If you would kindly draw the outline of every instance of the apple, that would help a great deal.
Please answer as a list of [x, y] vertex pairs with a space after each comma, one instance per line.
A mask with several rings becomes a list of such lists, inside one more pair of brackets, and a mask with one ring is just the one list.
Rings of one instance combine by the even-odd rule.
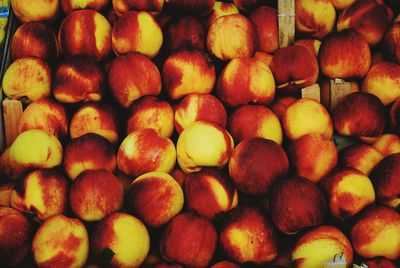
[[57, 137], [62, 138], [67, 135], [68, 123], [68, 118], [65, 109], [63, 105], [51, 99], [43, 98], [31, 103], [24, 111], [19, 120], [18, 125], [18, 132], [21, 133], [28, 130], [35, 129], [40, 129], [45, 131]]
[[278, 180], [272, 187], [269, 197], [269, 208], [273, 223], [282, 232], [286, 234], [295, 234], [304, 228], [318, 226], [325, 220], [328, 210], [326, 201], [322, 190], [314, 183], [302, 177], [292, 177], [282, 180]]
[[175, 128], [179, 134], [192, 123], [198, 121], [207, 121], [215, 123], [225, 128], [227, 123], [227, 114], [226, 110], [224, 106], [218, 98], [212, 95], [208, 94], [191, 94], [186, 96], [185, 96], [175, 108]]
[[162, 76], [163, 86], [169, 97], [174, 100], [179, 99], [187, 95], [196, 93], [201, 94], [208, 94], [213, 90], [216, 79], [216, 74], [214, 65], [212, 60], [207, 53], [199, 50], [180, 50], [169, 55], [169, 56], [164, 63], [162, 70]]
[[323, 39], [319, 51], [318, 58], [319, 64], [322, 74], [332, 79], [339, 78], [343, 79], [358, 78], [364, 77], [367, 73], [371, 64], [371, 51], [368, 42], [358, 33], [352, 30], [344, 30], [340, 32], [332, 32]]
[[111, 92], [116, 100], [120, 104], [125, 108], [127, 108], [133, 104], [133, 102], [141, 97], [148, 95], [156, 95], [160, 94], [162, 85], [161, 82], [161, 76], [157, 67], [150, 59], [143, 55], [134, 53], [131, 53], [123, 56], [117, 56], [112, 62], [108, 74], [108, 80]]
[[305, 36], [312, 37], [322, 40], [328, 33], [332, 32], [335, 25], [336, 19], [336, 12], [334, 6], [331, 1], [307, 0], [295, 0], [295, 19], [296, 31], [300, 34]]
[[59, 0], [41, 0], [29, 1], [11, 0], [11, 5], [13, 12], [18, 19], [23, 23], [35, 21], [49, 21], [53, 20], [56, 16], [59, 8]]
[[67, 57], [77, 55], [84, 55], [91, 56], [98, 60], [101, 60], [108, 56], [111, 52], [111, 26], [107, 19], [100, 13], [94, 10], [85, 9], [87, 10], [77, 10], [70, 13], [67, 16], [62, 22], [59, 29], [58, 40], [62, 54]]
[[29, 56], [33, 57], [37, 57], [47, 61], [53, 61], [57, 59], [59, 55], [59, 50], [56, 36], [52, 29], [46, 24], [42, 22], [29, 22], [21, 25], [15, 32], [12, 38], [11, 43], [10, 52], [11, 50], [11, 58], [14, 60], [20, 58]]
[[80, 137], [88, 133], [93, 133], [102, 136], [114, 144], [119, 140], [119, 135], [117, 123], [117, 115], [115, 109], [111, 105], [104, 103], [99, 102], [97, 103], [88, 103], [84, 104], [78, 108], [72, 116], [70, 123], [70, 136], [72, 139]]
[[342, 231], [333, 226], [324, 225], [315, 228], [302, 235], [297, 241], [293, 249], [291, 256], [294, 263], [294, 267], [298, 268], [315, 267], [321, 267], [328, 265], [325, 263], [332, 261], [333, 257], [339, 253], [343, 253], [343, 257], [346, 261], [345, 267], [349, 267], [352, 263], [353, 257], [353, 251], [351, 243]]
[[184, 213], [175, 217], [166, 227], [163, 231], [159, 245], [161, 254], [166, 260], [179, 263], [187, 267], [206, 267], [211, 260], [215, 252], [217, 241], [217, 233], [212, 223], [205, 218], [191, 213]]
[[145, 11], [128, 11], [116, 20], [113, 26], [112, 33], [112, 47], [115, 53], [119, 55], [126, 54], [132, 52], [140, 53], [150, 58], [154, 58], [160, 50], [163, 42], [163, 33], [156, 19], [149, 13]]
[[297, 100], [289, 105], [283, 115], [282, 122], [283, 129], [286, 136], [289, 140], [295, 140], [306, 134], [320, 134], [323, 139], [331, 139], [333, 132], [333, 125], [332, 120], [330, 115], [324, 106], [315, 100], [305, 98]]
[[252, 22], [254, 26], [258, 36], [258, 50], [268, 53], [274, 53], [278, 50], [279, 46], [278, 16], [278, 10], [267, 6], [260, 6], [251, 12], [249, 16], [250, 21]]
[[262, 138], [249, 138], [240, 142], [233, 151], [229, 161], [229, 173], [237, 189], [241, 192], [252, 195], [260, 195], [269, 193], [273, 183], [283, 178], [288, 174], [289, 168], [288, 159], [285, 152], [278, 144], [273, 141]]
[[313, 85], [317, 82], [319, 72], [317, 59], [311, 51], [303, 46], [294, 45], [296, 46], [285, 47], [278, 50], [273, 57], [270, 66], [275, 79], [278, 90], [294, 90], [304, 88]]
[[128, 134], [138, 130], [142, 130], [148, 128], [154, 129], [163, 137], [167, 138], [171, 136], [174, 130], [174, 111], [170, 104], [166, 101], [157, 98], [153, 96], [146, 96], [134, 102], [130, 108], [128, 117], [126, 125], [126, 133]]
[[274, 260], [278, 254], [277, 242], [277, 236], [274, 227], [270, 221], [258, 208], [252, 207], [239, 207], [231, 212], [223, 219], [222, 226], [219, 232], [219, 243], [223, 253], [236, 262], [241, 264], [245, 263], [260, 264]]
[[198, 214], [212, 220], [223, 213], [227, 212], [236, 207], [238, 203], [238, 195], [233, 183], [225, 173], [215, 168], [203, 168], [200, 172], [189, 174], [186, 177], [184, 184], [185, 198], [188, 208]]
[[116, 154], [112, 143], [105, 138], [97, 134], [92, 133], [88, 133], [84, 135], [73, 139], [65, 146], [64, 151], [63, 160], [65, 172], [71, 180], [75, 180], [80, 173], [86, 170], [99, 170], [103, 169], [112, 172], [116, 169]]
[[157, 171], [170, 173], [173, 169], [176, 161], [176, 152], [174, 144], [170, 139], [162, 137], [153, 129], [143, 129], [131, 133], [121, 142], [117, 155], [117, 165], [119, 169], [127, 175], [136, 177], [149, 172]]
[[262, 138], [269, 139], [279, 144], [282, 144], [283, 137], [281, 124], [277, 116], [268, 108], [264, 106], [260, 105], [243, 105], [233, 112], [230, 116], [228, 122], [228, 130], [236, 142], [239, 142], [247, 138], [259, 137]]
[[372, 146], [378, 151], [385, 157], [391, 155], [391, 154], [400, 153], [400, 137], [397, 135], [388, 133], [380, 136], [378, 140], [376, 140], [374, 144]]
[[362, 85], [362, 91], [368, 93], [376, 95], [382, 102], [385, 106], [390, 104], [397, 100], [400, 96], [400, 65], [393, 62], [386, 61], [377, 63], [371, 67], [371, 68], [364, 79]]
[[373, 204], [375, 201], [375, 192], [372, 183], [367, 175], [355, 169], [342, 167], [336, 169], [327, 176], [321, 181], [321, 185], [327, 194], [331, 213], [333, 217], [343, 220], [352, 217], [369, 205]]
[[[252, 23], [244, 16], [240, 14], [233, 14], [220, 17], [213, 22], [210, 27], [207, 36], [207, 47], [211, 54], [217, 58], [224, 61], [233, 59], [239, 57], [253, 57], [257, 49], [258, 39], [256, 30]], [[236, 38], [231, 38], [233, 34]], [[225, 40], [231, 40], [228, 42]]]
[[151, 172], [142, 175], [133, 180], [129, 188], [125, 201], [128, 211], [137, 216], [148, 226], [155, 228], [160, 227], [168, 222], [177, 215], [179, 214], [183, 207], [184, 201], [184, 196], [182, 188], [176, 180], [169, 174], [162, 172]]
[[130, 10], [138, 10], [152, 12], [159, 12], [163, 9], [165, 2], [165, 0], [149, 0], [145, 1], [141, 0], [114, 0], [112, 1], [113, 7], [113, 11], [114, 9], [118, 16], [120, 16], [126, 13]]
[[32, 246], [33, 257], [38, 267], [58, 267], [62, 266], [69, 267], [81, 267], [86, 263], [89, 253], [89, 238], [88, 233], [83, 223], [79, 220], [75, 218], [70, 218], [60, 214], [58, 214], [44, 221], [35, 234], [33, 239]]
[[393, 209], [385, 206], [370, 206], [361, 213], [351, 229], [351, 241], [354, 249], [360, 256], [365, 258], [384, 257], [391, 260], [394, 260], [400, 257], [400, 214]]
[[93, 257], [100, 266], [101, 267], [107, 266], [112, 267], [139, 267], [144, 261], [149, 252], [150, 246], [150, 237], [146, 226], [137, 218], [128, 214], [113, 212], [97, 224], [94, 229], [90, 244]]
[[323, 178], [336, 166], [338, 159], [337, 149], [333, 141], [323, 139], [321, 135], [315, 134], [308, 134], [297, 139], [292, 142], [287, 151], [289, 162], [295, 172], [296, 175], [303, 177], [313, 182], [318, 182]]
[[169, 52], [177, 51], [183, 49], [195, 49], [204, 50], [206, 45], [206, 41], [207, 31], [205, 23], [198, 17], [191, 15], [175, 16], [167, 23], [164, 30], [165, 38], [165, 46]]
[[61, 0], [61, 6], [63, 10], [66, 14], [70, 13], [75, 10], [84, 9], [88, 9], [101, 10], [105, 8], [109, 4], [109, 0], [82, 0], [78, 1], [70, 0]]
[[54, 169], [40, 169], [29, 173], [20, 181], [10, 195], [10, 203], [11, 207], [32, 216], [41, 221], [45, 220], [56, 214], [63, 214], [67, 212], [68, 204], [68, 195], [69, 187], [67, 178], [60, 172]]
[[11, 63], [6, 70], [3, 77], [2, 84], [3, 91], [6, 96], [10, 98], [28, 98], [31, 102], [49, 96], [51, 92], [51, 87], [52, 79], [50, 67], [48, 65], [45, 61], [39, 58], [29, 56], [27, 57], [20, 58]]
[[34, 232], [33, 227], [29, 220], [22, 214], [16, 210], [11, 208], [5, 207], [0, 207], [0, 260], [3, 265], [9, 267], [16, 267], [21, 266], [28, 257], [30, 252], [31, 243]]
[[230, 61], [224, 68], [218, 80], [216, 93], [220, 100], [227, 106], [235, 107], [250, 103], [256, 103], [265, 105], [270, 103], [273, 101], [275, 94], [275, 82], [273, 74], [266, 63], [254, 57], [250, 58], [242, 57], [244, 58], [236, 58]]
[[362, 172], [368, 176], [372, 170], [384, 157], [381, 153], [371, 146], [366, 144], [353, 144], [342, 149], [339, 154], [339, 165], [346, 167], [350, 167]]
[[[335, 129], [339, 134], [346, 136], [356, 136], [377, 137], [382, 134], [386, 124], [384, 106], [380, 99], [374, 95], [363, 92], [355, 92], [349, 95], [348, 95], [339, 102], [332, 113], [333, 121]], [[357, 110], [353, 108], [357, 106]]]
[[181, 169], [186, 173], [198, 172], [204, 167], [222, 167], [227, 164], [234, 147], [234, 143], [230, 134], [223, 128], [215, 123], [204, 121], [196, 121], [183, 130], [178, 139], [177, 144], [177, 160]]
[[400, 204], [400, 200], [399, 196], [400, 192], [400, 184], [399, 182], [400, 176], [397, 175], [400, 173], [400, 153], [396, 153], [386, 157], [376, 165], [371, 174], [371, 179], [374, 185], [378, 201], [394, 208], [397, 208]]
[[105, 87], [105, 77], [103, 70], [93, 58], [85, 56], [74, 56], [61, 63], [60, 63], [55, 73], [53, 87], [53, 95], [59, 102], [66, 103], [75, 103], [91, 101], [101, 101]]

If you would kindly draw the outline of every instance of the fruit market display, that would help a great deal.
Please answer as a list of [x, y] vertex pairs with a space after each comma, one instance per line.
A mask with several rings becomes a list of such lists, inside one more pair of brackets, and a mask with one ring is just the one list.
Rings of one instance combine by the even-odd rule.
[[[287, 267], [320, 268], [337, 258], [345, 263], [339, 267], [351, 267], [354, 263], [383, 268], [400, 267], [400, 15], [400, 3], [394, 0], [295, 0], [295, 22], [296, 34], [294, 44], [280, 48], [278, 17], [292, 15], [278, 13], [278, 0], [238, 0], [228, 1], [200, 0], [11, 0], [12, 10], [18, 21], [8, 49], [12, 59], [2, 78], [3, 93], [7, 98], [22, 100], [25, 110], [17, 123], [18, 135], [2, 153], [0, 159], [0, 267], [212, 267], [216, 268], [247, 267]], [[337, 99], [323, 94], [324, 90], [340, 79], [348, 83], [352, 93]], [[321, 98], [330, 100], [328, 105], [313, 98], [302, 98], [302, 90], [316, 84], [321, 88]]]

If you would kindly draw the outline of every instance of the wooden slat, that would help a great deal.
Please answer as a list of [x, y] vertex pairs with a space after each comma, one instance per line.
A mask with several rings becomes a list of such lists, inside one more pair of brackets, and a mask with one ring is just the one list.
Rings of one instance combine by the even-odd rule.
[[319, 84], [314, 84], [314, 85], [304, 88], [301, 91], [301, 96], [302, 98], [306, 98], [313, 99], [319, 102], [321, 101], [321, 90]]
[[350, 82], [347, 82], [341, 79], [333, 79], [331, 80], [330, 81], [330, 108], [331, 110], [335, 108], [338, 103], [345, 97], [350, 94], [356, 91], [352, 89], [351, 84]]
[[7, 147], [10, 146], [17, 136], [18, 134], [18, 125], [23, 112], [23, 109], [22, 102], [18, 100], [6, 98], [2, 103], [3, 111], [4, 128], [6, 140]]
[[295, 33], [295, 0], [278, 0], [278, 15], [279, 37], [279, 48], [290, 46], [294, 43]]

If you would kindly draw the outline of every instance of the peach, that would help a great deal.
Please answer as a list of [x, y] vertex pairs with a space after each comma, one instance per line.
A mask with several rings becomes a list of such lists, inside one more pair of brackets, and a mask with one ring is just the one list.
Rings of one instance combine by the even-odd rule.
[[69, 218], [61, 214], [58, 214], [46, 220], [38, 229], [33, 239], [32, 246], [32, 250], [35, 262], [40, 267], [80, 267], [85, 264], [89, 253], [89, 240], [88, 233], [84, 225], [80, 220], [73, 218]]
[[197, 121], [188, 126], [180, 135], [177, 142], [177, 161], [182, 170], [186, 173], [198, 172], [204, 167], [222, 167], [227, 164], [231, 153], [234, 147], [234, 143], [230, 134], [223, 128], [215, 123], [204, 121]]
[[229, 162], [229, 173], [234, 183], [238, 190], [244, 193], [254, 195], [268, 194], [273, 183], [285, 177], [288, 173], [289, 166], [288, 159], [285, 152], [278, 144], [273, 141], [261, 138], [248, 138], [239, 143], [232, 153]]
[[59, 8], [59, 0], [39, 0], [29, 1], [11, 0], [11, 4], [13, 12], [18, 19], [23, 23], [35, 21], [49, 21], [53, 20], [56, 16]]
[[362, 91], [365, 92], [376, 95], [380, 99], [384, 105], [390, 104], [397, 100], [400, 96], [400, 65], [393, 62], [385, 61], [373, 65], [367, 74], [363, 81], [362, 87]]
[[374, 185], [378, 201], [394, 208], [397, 208], [400, 204], [400, 175], [400, 153], [396, 153], [386, 157], [376, 165], [371, 174], [371, 179]]
[[246, 263], [260, 264], [265, 262], [269, 262], [275, 259], [278, 253], [277, 242], [277, 237], [272, 224], [268, 218], [257, 208], [253, 207], [240, 207], [230, 213], [229, 213], [222, 223], [222, 227], [219, 234], [219, 241], [222, 251], [231, 259], [241, 264]]
[[187, 267], [206, 267], [211, 260], [215, 252], [217, 241], [217, 233], [212, 223], [204, 217], [198, 216], [191, 213], [184, 213], [177, 216], [167, 225], [162, 234], [160, 244], [160, 250], [162, 255], [166, 260], [179, 263]]
[[371, 46], [377, 45], [383, 38], [385, 34], [386, 30], [389, 25], [391, 21], [390, 15], [388, 11], [388, 7], [384, 3], [383, 1], [371, 0], [357, 0], [350, 6], [344, 9], [340, 14], [337, 24], [337, 30], [341, 31], [345, 29], [352, 29], [362, 35], [367, 41]]
[[68, 195], [69, 187], [67, 179], [63, 174], [56, 170], [37, 170], [27, 174], [22, 180], [21, 180], [16, 188], [11, 192], [10, 201], [11, 207], [20, 211], [31, 215], [42, 221], [54, 215], [66, 213], [68, 205]]
[[313, 38], [307, 38], [303, 39], [298, 39], [294, 42], [294, 46], [303, 46], [308, 49], [318, 58], [319, 49], [321, 44], [321, 41], [317, 39]]
[[64, 168], [66, 173], [71, 180], [75, 180], [78, 175], [85, 170], [98, 170], [103, 169], [112, 172], [116, 169], [116, 155], [112, 143], [105, 138], [97, 134], [92, 133], [88, 133], [84, 135], [73, 139], [66, 145], [64, 152]]
[[161, 91], [161, 78], [159, 70], [153, 62], [144, 55], [133, 53], [116, 57], [112, 62], [108, 74], [108, 79], [111, 91], [118, 103], [127, 108], [136, 100], [143, 96], [150, 95], [158, 95]]
[[63, 151], [62, 146], [58, 139], [53, 135], [42, 130], [35, 129], [23, 132], [17, 136], [15, 140], [10, 147], [9, 152], [9, 162], [14, 173], [17, 177], [30, 170], [43, 168], [46, 169], [56, 167], [61, 164]]
[[370, 268], [395, 268], [397, 267], [395, 263], [385, 258], [376, 258], [366, 261], [365, 264]]
[[186, 174], [178, 167], [176, 167], [170, 174], [178, 183], [181, 187], [183, 187], [186, 179]]
[[335, 7], [336, 9], [341, 10], [342, 10], [352, 5], [356, 0], [330, 0]]
[[373, 204], [375, 201], [375, 194], [373, 185], [369, 178], [363, 173], [352, 168], [337, 168], [322, 180], [321, 185], [327, 194], [331, 213], [333, 217], [343, 220], [352, 217], [369, 205]]
[[154, 12], [159, 12], [163, 9], [165, 0], [149, 0], [145, 1], [141, 0], [112, 0], [113, 8], [118, 15], [120, 16], [126, 13], [130, 10], [136, 10]]
[[115, 109], [111, 106], [107, 104], [103, 103], [88, 103], [81, 106], [72, 116], [70, 124], [70, 138], [77, 138], [84, 135], [88, 133], [94, 133], [104, 137], [112, 143], [116, 143], [118, 141], [119, 137], [117, 125], [117, 117]]
[[2, 83], [2, 87], [5, 95], [11, 98], [20, 98], [27, 97], [31, 102], [50, 95], [52, 79], [50, 68], [46, 62], [39, 58], [33, 57], [23, 57], [14, 61], [5, 71]]
[[278, 12], [277, 9], [266, 6], [260, 6], [250, 13], [249, 18], [253, 24], [257, 33], [258, 37], [258, 50], [268, 53], [274, 53], [278, 50], [279, 46], [278, 16]]
[[238, 202], [238, 197], [237, 192], [232, 182], [226, 174], [219, 170], [214, 168], [204, 168], [200, 172], [187, 175], [184, 184], [185, 198], [188, 208], [198, 214], [212, 220], [218, 215], [229, 211], [237, 206]]
[[269, 3], [269, 1], [267, 0], [233, 0], [234, 5], [240, 9], [244, 11], [248, 11], [253, 9], [260, 5]]
[[177, 215], [179, 214], [183, 207], [184, 201], [184, 195], [181, 187], [175, 179], [170, 175], [163, 172], [150, 172], [137, 177], [131, 184], [128, 191], [125, 202], [128, 209], [133, 215], [137, 215], [146, 225], [155, 228], [157, 228], [165, 224]]
[[174, 128], [174, 111], [170, 104], [163, 100], [157, 98], [153, 96], [146, 96], [134, 102], [130, 109], [127, 122], [127, 134], [138, 130], [142, 130], [146, 128], [151, 128], [155, 130], [163, 137], [169, 137], [172, 135]]
[[120, 16], [114, 24], [112, 31], [112, 47], [115, 53], [120, 55], [132, 52], [140, 53], [151, 58], [154, 58], [160, 50], [163, 42], [163, 34], [161, 29], [155, 18], [150, 13], [143, 11], [138, 12], [134, 11], [130, 11]]
[[98, 60], [102, 59], [109, 55], [111, 51], [111, 25], [103, 15], [94, 10], [77, 10], [69, 14], [61, 23], [58, 35], [58, 39], [61, 51], [64, 56], [84, 55], [91, 56]]
[[268, 108], [264, 106], [260, 105], [244, 105], [240, 107], [230, 115], [228, 123], [228, 130], [236, 142], [242, 141], [243, 139], [257, 137], [269, 139], [279, 144], [282, 144], [283, 137], [281, 124], [277, 116]]
[[220, 17], [228, 15], [239, 14], [239, 11], [237, 7], [232, 3], [228, 3], [220, 1], [215, 1], [214, 7], [208, 17], [207, 23], [208, 27], [210, 27], [214, 21]]
[[297, 100], [297, 99], [291, 96], [277, 96], [274, 100], [274, 101], [270, 106], [271, 110], [276, 114], [280, 121], [282, 121], [284, 114], [288, 107]]
[[371, 206], [363, 211], [359, 216], [357, 220], [352, 227], [351, 232], [351, 240], [354, 250], [361, 256], [366, 258], [383, 257], [392, 260], [399, 258], [400, 254], [400, 214], [393, 209], [383, 206]]
[[400, 153], [400, 138], [398, 135], [392, 134], [388, 133], [390, 134], [384, 134], [381, 136], [379, 138], [372, 146], [378, 151], [385, 157], [396, 153]]
[[124, 197], [124, 190], [120, 181], [112, 172], [105, 170], [86, 170], [81, 172], [72, 183], [69, 195], [70, 205], [73, 213], [81, 219], [87, 222], [103, 220], [101, 219], [113, 212], [120, 210], [122, 208]]
[[368, 176], [377, 163], [378, 163], [385, 157], [381, 153], [371, 146], [366, 144], [355, 144], [346, 147], [339, 152], [339, 165], [346, 167], [350, 167], [360, 171]]
[[59, 50], [56, 36], [52, 29], [46, 24], [42, 22], [32, 22], [23, 24], [18, 28], [13, 36], [11, 43], [11, 56], [13, 60], [20, 58], [28, 56], [37, 57], [47, 61], [53, 61], [58, 58], [59, 54]]
[[276, 227], [282, 232], [286, 234], [294, 234], [298, 232], [302, 229], [308, 227], [318, 226], [324, 221], [328, 211], [327, 204], [323, 192], [317, 185], [310, 181], [301, 177], [292, 177], [284, 180], [279, 180], [272, 186], [269, 202], [269, 207], [272, 219]]
[[78, 0], [80, 1], [72, 0], [61, 0], [61, 6], [63, 10], [66, 14], [70, 13], [75, 10], [84, 9], [88, 9], [101, 10], [105, 8], [109, 4], [109, 0]]
[[[209, 29], [207, 36], [207, 47], [211, 54], [221, 60], [230, 60], [239, 57], [252, 57], [255, 53], [257, 49], [258, 39], [256, 30], [252, 23], [244, 16], [240, 14], [233, 14], [220, 17], [213, 22]], [[229, 39], [229, 42], [225, 41]]]
[[237, 58], [230, 61], [224, 68], [219, 78], [217, 86], [217, 94], [221, 101], [228, 106], [234, 107], [250, 103], [268, 104], [273, 101], [275, 94], [275, 81], [271, 70], [265, 62], [253, 57], [254, 58]]
[[400, 64], [400, 39], [399, 35], [400, 31], [400, 20], [397, 18], [395, 21], [387, 30], [383, 40], [383, 50], [387, 56], [394, 60], [398, 63]]
[[[335, 129], [339, 134], [347, 136], [356, 136], [377, 137], [382, 134], [386, 124], [385, 117], [384, 106], [380, 99], [374, 95], [362, 92], [354, 92], [341, 100], [334, 109], [332, 113], [333, 120]], [[354, 107], [358, 107], [355, 110]]]
[[[16, 171], [11, 160], [12, 160], [10, 156], [10, 147], [8, 147], [1, 153], [0, 160], [0, 175], [4, 178], [14, 180], [19, 179], [22, 174], [18, 174], [22, 171]], [[24, 172], [26, 171], [21, 170]], [[9, 206], [9, 205], [10, 204], [6, 205]]]
[[276, 82], [277, 88], [278, 89], [294, 90], [304, 88], [312, 85], [316, 83], [319, 75], [318, 63], [316, 58], [311, 51], [303, 46], [295, 46], [282, 48], [278, 50], [276, 54], [274, 55], [270, 66]]
[[10, 207], [10, 198], [11, 194], [15, 188], [15, 184], [13, 183], [9, 183], [5, 184], [1, 184], [0, 187], [0, 207]]
[[296, 32], [305, 36], [312, 37], [322, 40], [326, 35], [332, 31], [335, 25], [336, 19], [336, 12], [334, 6], [330, 0], [296, 0], [295, 7], [295, 18]]
[[344, 31], [330, 33], [327, 37], [323, 39], [320, 47], [318, 56], [319, 64], [322, 73], [326, 76], [333, 79], [338, 78], [346, 79], [351, 78], [361, 78], [365, 76], [370, 68], [371, 60], [371, 51], [368, 43], [361, 35], [354, 31], [350, 30], [342, 30]]
[[211, 12], [215, 3], [215, 0], [198, 0], [194, 1], [180, 0], [166, 0], [166, 8], [172, 11], [186, 12], [199, 14], [201, 15], [205, 15]]
[[127, 175], [136, 177], [143, 174], [155, 171], [166, 172], [168, 173], [172, 171], [174, 167], [176, 159], [176, 153], [174, 144], [170, 139], [162, 137], [153, 129], [143, 129], [131, 133], [122, 141], [117, 154], [117, 165], [119, 169]]
[[137, 218], [128, 214], [115, 212], [109, 215], [96, 225], [91, 240], [91, 250], [96, 261], [103, 266], [106, 265], [114, 267], [139, 267], [144, 261], [150, 249], [150, 237], [146, 226]]
[[313, 134], [305, 135], [295, 140], [290, 146], [287, 152], [288, 154], [289, 161], [296, 174], [309, 180], [315, 182], [319, 182], [324, 177], [336, 166], [338, 159], [338, 153], [335, 144], [330, 140], [324, 140], [321, 135]]
[[284, 132], [287, 138], [292, 141], [297, 139], [304, 135], [309, 134], [320, 134], [323, 139], [330, 139], [333, 134], [333, 124], [330, 115], [324, 106], [318, 102], [312, 99], [301, 99], [296, 101], [289, 105], [284, 113], [282, 120], [282, 124]]
[[43, 98], [30, 104], [24, 111], [19, 121], [18, 126], [18, 132], [21, 133], [28, 130], [35, 129], [41, 129], [57, 137], [63, 137], [67, 135], [68, 124], [68, 120], [66, 112], [64, 106], [50, 99]]
[[399, 97], [392, 106], [390, 110], [390, 124], [392, 128], [396, 133], [400, 134], [400, 97]]
[[3, 265], [9, 267], [14, 267], [21, 266], [24, 261], [28, 258], [30, 251], [31, 242], [34, 232], [33, 227], [29, 220], [26, 217], [16, 210], [6, 207], [0, 207], [0, 260]]
[[272, 61], [273, 56], [274, 55], [270, 54], [260, 51], [256, 51], [255, 55], [254, 56], [255, 59], [260, 60], [262, 61], [270, 67], [270, 65]]
[[215, 264], [210, 267], [212, 268], [240, 268], [239, 264], [233, 263], [235, 262], [227, 261], [221, 261], [217, 263], [215, 263]]
[[85, 56], [73, 56], [59, 65], [55, 73], [53, 88], [54, 97], [60, 102], [65, 103], [77, 103], [83, 101], [101, 101], [105, 87], [105, 76], [102, 69], [93, 58]]
[[183, 49], [195, 49], [204, 50], [206, 45], [206, 38], [207, 32], [206, 27], [202, 21], [197, 17], [193, 15], [184, 15], [180, 16], [174, 17], [169, 21], [164, 30], [166, 47], [169, 52], [175, 51]]
[[164, 88], [168, 95], [172, 99], [180, 99], [186, 95], [195, 93], [202, 94], [208, 94], [213, 90], [216, 79], [216, 74], [214, 65], [210, 57], [204, 52], [196, 50], [181, 50], [170, 55], [164, 63], [162, 70], [162, 79]]
[[331, 261], [335, 255], [342, 252], [343, 253], [343, 257], [346, 261], [345, 267], [349, 267], [352, 263], [353, 257], [353, 251], [351, 243], [342, 231], [333, 226], [324, 225], [313, 229], [300, 237], [296, 243], [292, 252], [292, 260], [294, 263], [294, 267], [298, 268], [315, 267], [323, 267], [327, 262]]
[[225, 128], [227, 123], [227, 113], [225, 108], [219, 99], [212, 95], [206, 94], [191, 94], [186, 96], [185, 96], [175, 108], [175, 125], [176, 129], [179, 134], [192, 123], [198, 121], [207, 121], [215, 123]]

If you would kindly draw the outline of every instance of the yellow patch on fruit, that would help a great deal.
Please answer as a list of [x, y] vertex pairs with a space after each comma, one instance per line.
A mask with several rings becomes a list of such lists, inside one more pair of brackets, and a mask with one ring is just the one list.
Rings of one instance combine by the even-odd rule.
[[138, 52], [152, 58], [156, 56], [161, 48], [163, 41], [163, 35], [160, 27], [157, 22], [152, 15], [146, 12], [139, 12], [138, 17], [139, 36], [140, 36], [138, 43], [137, 52]]
[[[102, 15], [100, 13], [96, 13], [93, 18], [95, 26], [95, 35], [94, 33], [95, 39], [95, 43], [97, 51], [104, 51], [112, 44], [107, 44], [107, 42], [110, 42], [111, 28], [111, 26], [107, 19]], [[84, 36], [84, 34], [82, 35], [77, 35], [80, 36]]]
[[277, 116], [276, 115], [271, 113], [271, 115], [265, 118], [263, 118], [257, 132], [258, 136], [261, 137], [272, 140], [281, 145], [283, 141], [283, 134], [281, 124]]

